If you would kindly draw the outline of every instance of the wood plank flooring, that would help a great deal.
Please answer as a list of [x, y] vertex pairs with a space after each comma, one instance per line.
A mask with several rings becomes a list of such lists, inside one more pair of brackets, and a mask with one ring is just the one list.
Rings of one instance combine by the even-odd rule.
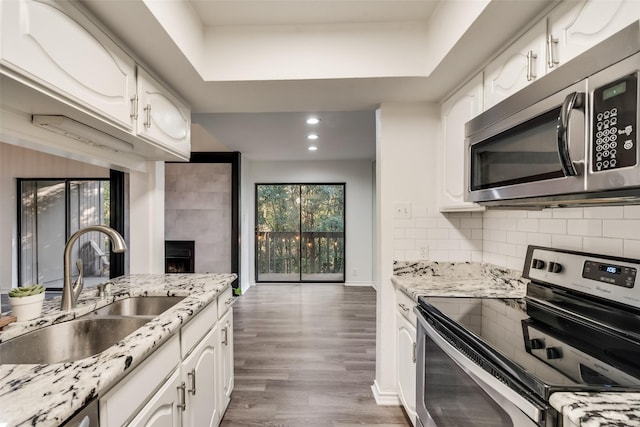
[[376, 406], [371, 390], [375, 374], [376, 293], [371, 287], [345, 287], [341, 284], [258, 284], [250, 289], [234, 303], [235, 387], [231, 397], [231, 402], [223, 418], [222, 427], [245, 426], [292, 427], [296, 426], [331, 427], [373, 426], [412, 426], [401, 406]]

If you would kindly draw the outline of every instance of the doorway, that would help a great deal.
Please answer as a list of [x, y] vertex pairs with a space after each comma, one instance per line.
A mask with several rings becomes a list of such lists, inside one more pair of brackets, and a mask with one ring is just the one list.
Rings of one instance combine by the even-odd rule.
[[345, 282], [345, 183], [331, 184], [256, 184], [256, 234], [255, 238], [256, 250], [256, 282]]

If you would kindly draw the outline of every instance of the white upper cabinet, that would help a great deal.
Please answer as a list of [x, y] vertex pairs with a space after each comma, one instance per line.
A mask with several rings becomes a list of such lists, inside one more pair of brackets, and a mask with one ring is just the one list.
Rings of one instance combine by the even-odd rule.
[[541, 20], [519, 38], [486, 67], [484, 71], [484, 110], [488, 109], [504, 99], [530, 84], [545, 73], [545, 54], [546, 24], [545, 20]]
[[69, 7], [63, 8], [54, 2], [42, 0], [14, 0], [2, 2], [2, 24], [1, 61], [6, 70], [27, 79], [26, 83], [39, 86], [89, 110], [111, 124], [128, 131], [133, 131], [134, 123], [131, 114], [131, 100], [136, 90], [135, 63], [130, 57], [83, 15]]
[[548, 16], [548, 27], [547, 68], [552, 69], [566, 62], [630, 24], [640, 19], [640, 0], [582, 0], [578, 1], [572, 0], [566, 0], [551, 11]]
[[477, 204], [464, 201], [465, 185], [464, 179], [465, 175], [465, 150], [464, 133], [465, 123], [482, 112], [483, 100], [483, 76], [481, 72], [451, 97], [442, 104], [441, 115], [443, 131], [443, 141], [440, 164], [442, 169], [439, 175], [442, 179], [439, 204], [441, 212], [468, 210], [479, 210], [484, 209]]
[[178, 155], [188, 158], [190, 153], [190, 110], [143, 69], [139, 67], [138, 72], [137, 132], [139, 136], [147, 140], [160, 145], [165, 149]]

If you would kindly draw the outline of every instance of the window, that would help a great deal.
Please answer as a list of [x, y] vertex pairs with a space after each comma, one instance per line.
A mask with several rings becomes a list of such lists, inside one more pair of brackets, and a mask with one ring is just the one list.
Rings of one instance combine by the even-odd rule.
[[[18, 179], [19, 206], [18, 219], [18, 284], [22, 286], [34, 283], [44, 284], [48, 290], [62, 289], [63, 280], [63, 252], [65, 243], [72, 234], [83, 227], [99, 224], [110, 225], [110, 179]], [[110, 241], [106, 235], [96, 232], [91, 232], [80, 237], [72, 251], [72, 260], [81, 259], [83, 264], [84, 285], [89, 286], [106, 281], [110, 276]]]

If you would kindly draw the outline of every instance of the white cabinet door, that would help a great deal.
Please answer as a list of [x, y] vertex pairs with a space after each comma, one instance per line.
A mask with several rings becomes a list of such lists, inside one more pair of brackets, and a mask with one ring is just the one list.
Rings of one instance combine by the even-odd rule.
[[140, 137], [159, 145], [165, 150], [182, 157], [188, 159], [190, 155], [190, 110], [143, 69], [138, 67], [137, 81], [138, 85], [137, 133]]
[[439, 175], [441, 180], [440, 187], [440, 212], [484, 209], [477, 204], [465, 202], [464, 198], [466, 186], [464, 181], [465, 173], [465, 148], [464, 133], [465, 123], [482, 112], [483, 80], [482, 72], [449, 99], [443, 103], [441, 111], [443, 135], [440, 165], [442, 169]]
[[0, 53], [3, 69], [25, 83], [47, 91], [51, 91], [68, 101], [127, 131], [134, 131], [131, 100], [136, 90], [135, 63], [108, 37], [103, 33], [88, 19], [78, 11], [64, 3], [60, 5], [48, 0], [12, 0], [1, 2], [1, 44]]
[[219, 321], [220, 361], [220, 380], [221, 378], [220, 409], [223, 414], [230, 402], [230, 398], [234, 385], [234, 363], [233, 359], [234, 355], [233, 348], [233, 311], [231, 307]]
[[403, 405], [409, 417], [415, 425], [416, 413], [416, 331], [416, 327], [409, 322], [400, 312], [397, 312], [397, 372], [399, 393]]
[[131, 427], [181, 427], [179, 406], [182, 392], [180, 388], [181, 382], [179, 372], [175, 371], [147, 404], [143, 408], [128, 426]]
[[219, 400], [217, 396], [219, 387], [216, 372], [218, 364], [218, 332], [217, 326], [211, 329], [182, 364], [182, 380], [185, 384], [186, 390], [186, 408], [183, 413], [183, 427], [214, 427], [220, 423], [221, 416], [218, 404]]
[[546, 21], [541, 20], [511, 45], [484, 69], [484, 110], [488, 109], [509, 96], [530, 84], [545, 73], [545, 55]]
[[549, 37], [551, 42], [548, 48], [548, 59], [547, 67], [551, 69], [561, 65], [630, 24], [640, 19], [640, 1], [636, 0], [566, 0], [560, 4], [549, 13], [548, 18]]

